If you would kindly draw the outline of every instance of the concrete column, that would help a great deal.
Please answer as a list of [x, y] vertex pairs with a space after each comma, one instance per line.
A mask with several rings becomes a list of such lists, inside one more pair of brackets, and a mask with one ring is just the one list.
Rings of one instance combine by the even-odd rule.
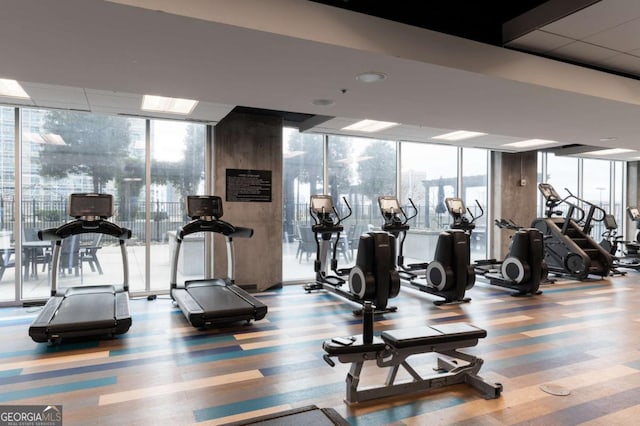
[[492, 215], [488, 218], [492, 241], [490, 257], [502, 260], [508, 251], [508, 246], [513, 232], [501, 229], [494, 225], [494, 219], [510, 219], [520, 226], [529, 227], [537, 215], [537, 199], [538, 195], [537, 184], [537, 152], [511, 153], [495, 152], [491, 152], [491, 169], [493, 185]]
[[[251, 239], [238, 238], [234, 239], [235, 253], [235, 282], [249, 291], [261, 291], [282, 283], [282, 242], [283, 238], [282, 221], [283, 214], [282, 187], [282, 119], [278, 117], [244, 112], [232, 112], [215, 126], [214, 135], [214, 182], [215, 194], [221, 196], [223, 200], [224, 215], [222, 219], [238, 226], [252, 227], [255, 233]], [[271, 191], [272, 197], [270, 202], [226, 201], [226, 169], [238, 169], [262, 171], [271, 171], [272, 181]], [[226, 276], [226, 268], [224, 240], [216, 237], [214, 244], [214, 277]]]
[[[640, 193], [638, 190], [640, 183], [640, 179], [639, 166], [640, 162], [637, 161], [627, 162], [627, 175], [626, 179], [627, 185], [627, 206], [631, 206], [640, 207]], [[631, 221], [626, 213], [626, 206], [625, 209], [625, 217], [627, 222], [625, 239], [631, 241], [635, 241], [638, 230], [635, 222]]]

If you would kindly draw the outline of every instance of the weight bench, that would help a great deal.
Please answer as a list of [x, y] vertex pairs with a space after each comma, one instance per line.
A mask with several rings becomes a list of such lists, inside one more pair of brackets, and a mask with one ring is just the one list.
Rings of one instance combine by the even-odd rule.
[[[363, 336], [339, 337], [323, 342], [323, 348], [326, 353], [323, 357], [330, 366], [336, 366], [331, 357], [336, 357], [342, 363], [351, 363], [351, 367], [346, 379], [346, 404], [353, 404], [380, 398], [402, 395], [415, 392], [424, 391], [461, 383], [465, 383], [481, 392], [486, 399], [499, 398], [503, 386], [498, 383], [489, 383], [477, 375], [483, 363], [483, 359], [457, 351], [461, 348], [475, 346], [480, 338], [486, 337], [486, 331], [470, 324], [456, 323], [385, 331], [378, 336], [365, 340]], [[375, 360], [378, 367], [390, 367], [385, 383], [380, 386], [359, 390], [358, 386], [362, 369], [365, 362]], [[433, 352], [438, 354], [437, 365], [435, 372], [423, 378], [408, 362], [409, 356]], [[409, 382], [395, 383], [400, 366], [404, 368], [414, 380]]]

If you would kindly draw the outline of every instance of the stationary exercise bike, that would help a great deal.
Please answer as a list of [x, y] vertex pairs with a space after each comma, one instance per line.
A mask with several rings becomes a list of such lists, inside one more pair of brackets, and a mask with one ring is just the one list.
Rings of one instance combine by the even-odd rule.
[[[534, 228], [523, 228], [508, 220], [502, 219], [495, 221], [496, 226], [505, 229], [515, 230], [506, 257], [501, 262], [495, 259], [477, 260], [474, 263], [475, 272], [488, 281], [492, 285], [511, 289], [516, 291], [511, 296], [530, 296], [543, 293], [539, 290], [540, 283], [546, 279], [548, 270], [544, 261], [544, 248], [542, 232]], [[447, 198], [445, 203], [454, 220], [452, 226], [472, 232], [475, 227], [474, 222], [485, 213], [479, 205], [481, 212], [480, 216], [473, 216], [465, 206], [463, 200], [459, 198]], [[467, 213], [472, 219], [467, 218]]]
[[403, 247], [409, 227], [408, 222], [417, 215], [418, 211], [413, 201], [409, 198], [414, 214], [408, 217], [395, 196], [379, 196], [378, 202], [384, 221], [382, 229], [390, 233], [399, 240], [398, 249], [397, 264], [400, 278], [405, 282], [422, 291], [445, 299], [432, 302], [437, 305], [468, 302], [472, 299], [464, 296], [466, 291], [473, 287], [475, 280], [475, 274], [473, 269], [469, 264], [469, 237], [461, 230], [450, 230], [442, 232], [438, 237], [434, 258], [431, 262], [427, 262], [404, 265]]
[[[350, 216], [352, 211], [346, 199], [342, 198], [349, 213], [341, 217], [334, 205], [331, 195], [312, 195], [310, 202], [310, 214], [314, 222], [312, 228], [317, 248], [314, 264], [315, 282], [303, 286], [307, 292], [323, 289], [334, 293], [348, 300], [362, 305], [366, 302], [371, 302], [376, 313], [392, 312], [398, 309], [394, 306], [387, 306], [388, 300], [397, 296], [400, 288], [400, 280], [395, 267], [395, 238], [389, 232], [369, 232], [360, 236], [355, 267], [339, 269], [336, 255], [338, 245], [344, 228], [341, 222]], [[388, 257], [394, 266], [392, 269], [379, 268], [389, 262]], [[357, 316], [362, 313], [362, 308], [354, 311]], [[328, 260], [331, 249], [330, 270]], [[347, 290], [342, 286], [348, 286]]]

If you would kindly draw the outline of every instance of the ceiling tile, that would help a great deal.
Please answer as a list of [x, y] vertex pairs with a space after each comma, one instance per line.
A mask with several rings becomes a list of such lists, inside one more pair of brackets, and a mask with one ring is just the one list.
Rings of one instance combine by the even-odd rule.
[[632, 50], [640, 49], [640, 39], [637, 34], [640, 34], [640, 19], [634, 19], [618, 26], [583, 39], [586, 42], [622, 52], [628, 52]]
[[590, 6], [541, 28], [542, 30], [574, 39], [583, 39], [618, 26], [640, 16], [640, 2], [633, 0], [603, 0]]
[[543, 31], [537, 30], [529, 33], [510, 42], [505, 46], [537, 53], [546, 53], [551, 50], [557, 49], [574, 41], [575, 40], [569, 38], [550, 33]]

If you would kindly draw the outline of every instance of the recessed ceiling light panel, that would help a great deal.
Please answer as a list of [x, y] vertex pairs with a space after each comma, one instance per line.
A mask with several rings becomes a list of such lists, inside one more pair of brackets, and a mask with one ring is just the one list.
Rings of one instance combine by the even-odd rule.
[[517, 142], [510, 143], [501, 145], [505, 147], [522, 148], [528, 148], [539, 147], [549, 145], [557, 144], [557, 142], [552, 140], [536, 139], [528, 139], [530, 140], [525, 140]]
[[613, 155], [631, 152], [635, 152], [635, 151], [631, 149], [617, 148], [611, 148], [613, 149], [609, 149], [597, 150], [583, 153], [583, 154], [594, 155]]
[[29, 99], [30, 97], [22, 87], [16, 80], [6, 79], [0, 79], [0, 96], [8, 97], [25, 99]]
[[165, 97], [152, 95], [144, 95], [141, 108], [142, 110], [186, 115], [190, 114], [198, 103], [198, 100]]
[[486, 135], [486, 133], [461, 130], [460, 130], [458, 131], [450, 132], [448, 133], [432, 137], [432, 139], [441, 140], [453, 141], [457, 141], [476, 137]]
[[350, 130], [366, 132], [374, 132], [379, 131], [395, 126], [399, 125], [399, 123], [371, 120], [365, 119], [348, 126], [341, 129], [344, 130]]

